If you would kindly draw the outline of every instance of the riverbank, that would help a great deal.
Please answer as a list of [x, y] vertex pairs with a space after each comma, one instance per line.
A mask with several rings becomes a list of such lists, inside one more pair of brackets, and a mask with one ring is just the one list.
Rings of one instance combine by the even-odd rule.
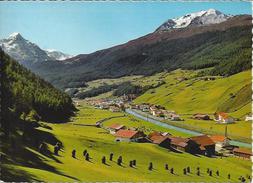
[[[146, 121], [153, 123], [157, 125], [165, 127], [169, 129], [171, 129], [185, 133], [192, 135], [210, 134], [213, 134], [211, 133], [205, 133], [197, 131], [190, 129], [185, 128], [177, 124], [181, 122], [170, 122], [160, 121], [159, 118], [155, 117], [152, 116], [146, 113], [140, 111], [128, 109], [126, 109], [126, 112], [129, 114], [134, 115], [134, 116]], [[251, 148], [251, 144], [244, 141], [234, 140], [235, 139], [231, 140], [231, 144], [243, 147]]]

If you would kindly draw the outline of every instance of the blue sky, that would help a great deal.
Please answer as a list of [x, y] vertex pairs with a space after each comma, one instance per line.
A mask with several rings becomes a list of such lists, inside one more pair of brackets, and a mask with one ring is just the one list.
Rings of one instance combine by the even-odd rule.
[[27, 39], [37, 44], [44, 49], [48, 48], [62, 51], [71, 54], [90, 53], [94, 51], [110, 47], [115, 45], [124, 43], [130, 40], [144, 35], [154, 31], [160, 25], [168, 19], [184, 15], [193, 12], [213, 8], [227, 14], [251, 14], [251, 2], [72, 2], [68, 1], [66, 2], [0, 2], [0, 39], [8, 37], [13, 32], [19, 32]]

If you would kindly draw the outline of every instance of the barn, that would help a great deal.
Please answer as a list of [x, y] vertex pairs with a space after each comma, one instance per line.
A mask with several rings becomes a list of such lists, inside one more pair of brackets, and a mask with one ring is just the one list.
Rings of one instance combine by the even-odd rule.
[[123, 141], [128, 142], [137, 142], [139, 138], [140, 139], [145, 137], [145, 134], [144, 133], [140, 131], [128, 130], [120, 130], [115, 133], [116, 139], [116, 141], [121, 142]]

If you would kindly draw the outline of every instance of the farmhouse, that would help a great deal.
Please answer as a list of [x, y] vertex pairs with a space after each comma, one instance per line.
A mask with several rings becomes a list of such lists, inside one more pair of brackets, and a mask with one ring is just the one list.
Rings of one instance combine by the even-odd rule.
[[118, 131], [122, 129], [126, 129], [126, 126], [119, 124], [113, 124], [107, 128], [109, 129], [109, 130], [111, 134], [114, 134]]
[[233, 149], [233, 154], [236, 156], [244, 158], [250, 159], [252, 155], [252, 151], [248, 149], [242, 148], [237, 148]]
[[139, 140], [137, 139], [144, 138], [145, 136], [145, 134], [144, 133], [140, 131], [126, 130], [120, 130], [115, 133], [116, 139], [116, 141], [121, 141], [130, 142], [133, 141], [131, 142], [136, 142]]
[[197, 143], [200, 147], [199, 148], [199, 153], [201, 154], [205, 154], [207, 156], [211, 156], [215, 154], [215, 142], [213, 142], [211, 138], [206, 135], [203, 135], [199, 136], [191, 137], [190, 139]]
[[193, 115], [193, 119], [202, 120], [210, 120], [210, 119], [209, 115], [205, 114], [198, 113]]
[[219, 113], [215, 113], [214, 116], [215, 119], [213, 119], [219, 123], [233, 123], [234, 121], [234, 119], [226, 113], [222, 112], [217, 112]]
[[149, 134], [148, 138], [150, 139], [152, 143], [157, 144], [162, 147], [169, 149], [171, 144], [171, 141], [168, 135], [162, 135], [162, 133], [158, 132], [154, 132], [150, 134]]
[[166, 136], [161, 136], [157, 137], [155, 140], [151, 141], [155, 144], [157, 144], [162, 147], [169, 149], [171, 145], [171, 141], [170, 138], [169, 138]]
[[171, 147], [172, 147], [178, 150], [186, 152], [193, 154], [197, 154], [199, 151], [199, 145], [194, 141], [188, 138], [176, 137], [171, 137], [173, 136], [169, 137], [171, 140]]
[[211, 138], [214, 143], [215, 141], [215, 151], [219, 152], [221, 149], [230, 145], [230, 139], [224, 136], [220, 135], [213, 135], [209, 137]]

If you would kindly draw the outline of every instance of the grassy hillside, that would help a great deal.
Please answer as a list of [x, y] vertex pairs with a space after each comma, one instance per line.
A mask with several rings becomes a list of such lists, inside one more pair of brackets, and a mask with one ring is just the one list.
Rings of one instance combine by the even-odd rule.
[[[212, 114], [217, 111], [223, 111], [231, 113], [234, 113], [234, 117], [240, 118], [245, 116], [243, 115], [250, 113], [251, 109], [250, 105], [251, 101], [251, 71], [245, 71], [225, 78], [217, 77], [213, 80], [208, 80], [203, 77], [196, 77], [196, 73], [189, 71], [177, 70], [166, 75], [164, 79], [165, 84], [155, 89], [149, 90], [145, 93], [137, 98], [134, 102], [137, 103], [148, 102], [154, 104], [159, 104], [166, 107], [167, 109], [174, 110], [179, 113], [183, 114], [204, 113], [210, 113]], [[181, 78], [187, 78], [185, 80]]]
[[[18, 180], [57, 181], [67, 181], [69, 182], [78, 181], [146, 181], [197, 182], [205, 180], [211, 182], [223, 182], [228, 181], [227, 174], [230, 173], [232, 182], [238, 181], [238, 177], [242, 175], [251, 174], [251, 161], [240, 159], [232, 157], [222, 158], [209, 158], [202, 156], [195, 156], [185, 153], [175, 153], [159, 147], [153, 144], [139, 143], [119, 143], [114, 141], [114, 137], [103, 129], [89, 126], [82, 126], [80, 125], [93, 124], [99, 120], [112, 116], [119, 116], [123, 113], [112, 113], [108, 111], [100, 110], [85, 106], [80, 108], [77, 116], [73, 118], [71, 123], [59, 124], [50, 124], [51, 130], [40, 127], [38, 130], [44, 133], [54, 133], [57, 140], [62, 142], [64, 147], [64, 151], [60, 152], [59, 156], [45, 156], [33, 149], [28, 148], [27, 150], [34, 153], [44, 164], [33, 164], [27, 165], [23, 162], [18, 164], [14, 163], [4, 164], [6, 168], [11, 169], [13, 173], [12, 177], [2, 180]], [[119, 123], [124, 124], [130, 127], [133, 126], [139, 127], [144, 126], [148, 129], [166, 131], [168, 130], [129, 116], [116, 118], [104, 122], [104, 126], [108, 126], [113, 123]], [[220, 171], [220, 176], [213, 175], [212, 178], [206, 174], [206, 168]], [[87, 149], [92, 159], [90, 162], [85, 161], [82, 155], [83, 149]], [[165, 163], [174, 168], [175, 174], [173, 175], [164, 169]], [[137, 168], [129, 168], [129, 161], [133, 159], [137, 159]], [[188, 175], [183, 175], [183, 168], [191, 166], [192, 173]], [[123, 166], [118, 166], [115, 161], [120, 155], [123, 157]], [[71, 152], [74, 148], [77, 152], [77, 159], [71, 158]], [[102, 165], [101, 160], [102, 156], [106, 156], [108, 165]], [[148, 166], [149, 162], [153, 162], [154, 168], [153, 172], [148, 170]], [[110, 152], [114, 153], [114, 161], [110, 162], [108, 159]], [[199, 165], [201, 172], [201, 177], [196, 176], [196, 169]], [[184, 134], [179, 134], [170, 130], [171, 134], [184, 136]], [[53, 150], [52, 145], [48, 142], [48, 146], [51, 151]], [[17, 179], [18, 175], [23, 175], [23, 179]]]
[[[55, 137], [50, 133], [39, 131], [37, 128], [41, 126], [51, 129], [46, 124], [42, 124], [41, 121], [48, 122], [63, 122], [69, 119], [73, 114], [75, 108], [70, 97], [64, 93], [56, 89], [50, 84], [46, 82], [13, 60], [2, 51], [0, 51], [1, 65], [1, 99], [1, 126], [0, 130], [1, 142], [1, 163], [18, 163], [28, 166], [35, 165], [48, 167], [44, 161], [38, 157], [36, 151], [42, 141], [53, 143], [56, 141]], [[21, 172], [16, 172], [7, 167], [2, 168], [1, 164], [1, 180], [10, 180], [14, 176], [22, 178], [25, 174]], [[17, 181], [21, 180], [15, 179]]]

